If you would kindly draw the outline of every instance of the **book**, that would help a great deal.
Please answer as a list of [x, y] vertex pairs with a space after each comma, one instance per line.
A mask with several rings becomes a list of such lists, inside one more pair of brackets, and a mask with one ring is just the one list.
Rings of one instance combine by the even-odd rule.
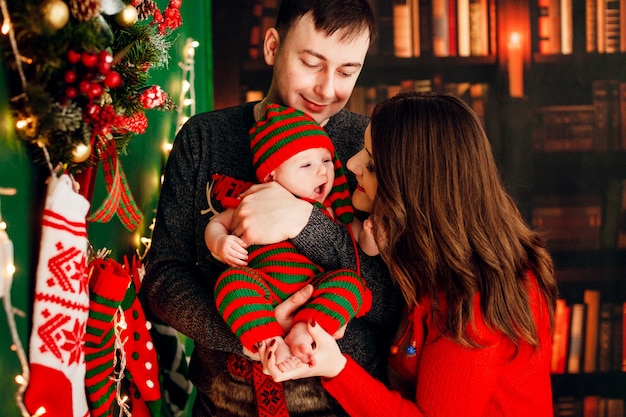
[[613, 305], [611, 324], [611, 335], [612, 333], [610, 350], [611, 360], [611, 370], [619, 372], [626, 371], [626, 367], [624, 367], [624, 315], [626, 314], [625, 307], [623, 302], [615, 302]]
[[620, 51], [620, 0], [604, 0], [598, 2], [603, 4], [604, 8], [603, 13], [603, 23], [604, 25], [602, 35], [604, 38], [603, 44], [604, 44], [604, 53], [616, 53]]
[[609, 123], [609, 85], [608, 80], [594, 80], [592, 83], [592, 101], [594, 108], [595, 122], [594, 145], [594, 149], [600, 151], [608, 151]]
[[599, 415], [600, 400], [600, 396], [596, 395], [588, 395], [583, 398], [583, 417], [603, 417]]
[[624, 211], [623, 202], [623, 192], [626, 191], [626, 180], [616, 179], [609, 179], [607, 185], [607, 190], [604, 203], [602, 233], [602, 247], [606, 249], [614, 249], [618, 248], [618, 244], [621, 228], [623, 223], [622, 219]]
[[408, 58], [413, 56], [411, 17], [411, 5], [410, 0], [394, 0], [393, 7], [393, 35], [394, 55], [397, 57]]
[[585, 28], [586, 52], [590, 53], [597, 52], [597, 9], [596, 0], [585, 0]]
[[583, 417], [583, 399], [572, 396], [561, 396], [554, 399], [554, 417]]
[[606, 28], [605, 25], [605, 12], [606, 4], [607, 0], [596, 0], [595, 11], [596, 9], [596, 42], [597, 46], [596, 49], [598, 53], [605, 53], [605, 36], [604, 36]]
[[533, 126], [531, 137], [533, 149], [546, 152], [571, 151], [592, 151], [596, 130], [595, 131], [596, 106], [589, 104], [582, 105], [555, 105], [538, 107], [533, 114]]
[[586, 310], [586, 304], [582, 303], [574, 303], [571, 307], [570, 331], [569, 348], [567, 362], [567, 373], [572, 374], [581, 373], [583, 361], [584, 335], [585, 335], [584, 331]]
[[[618, 104], [620, 109], [619, 114], [620, 123], [619, 121], [620, 138], [620, 150], [626, 150], [626, 82], [619, 82], [619, 93]], [[626, 33], [626, 22], [624, 22], [625, 26], [624, 27], [623, 33]], [[626, 10], [626, 0], [624, 0], [624, 7]]]
[[457, 0], [448, 0], [448, 9], [447, 13], [448, 19], [448, 56], [458, 56], [458, 49], [457, 18]]
[[415, 58], [421, 56], [421, 45], [420, 20], [420, 0], [411, 0], [410, 7], [411, 19], [412, 41], [412, 47], [413, 49], [412, 54]]
[[457, 37], [458, 41], [457, 46], [458, 51], [458, 56], [467, 57], [471, 55], [470, 42], [470, 25], [469, 8], [470, 0], [458, 0], [457, 5]]
[[622, 348], [617, 351], [621, 354], [622, 358], [622, 372], [626, 372], [626, 301], [621, 304], [622, 312], [621, 316], [622, 324], [620, 327], [622, 330]]
[[624, 417], [624, 398], [607, 398], [607, 404], [606, 417]]
[[440, 57], [445, 57], [449, 56], [449, 44], [448, 21], [448, 0], [432, 0], [432, 34], [433, 56]]
[[626, 52], [626, 0], [620, 0], [619, 5], [619, 16], [620, 38], [620, 52]]
[[584, 345], [584, 357], [583, 368], [584, 372], [588, 373], [597, 372], [599, 320], [601, 294], [599, 290], [589, 289], [585, 289], [583, 293], [583, 299], [586, 306]]
[[552, 340], [551, 373], [556, 374], [564, 374], [566, 370], [566, 365], [568, 352], [569, 332], [571, 309], [567, 304], [566, 300], [562, 298], [558, 298], [556, 304], [553, 335]]
[[572, 196], [564, 195], [537, 195], [532, 199], [531, 223], [534, 228], [544, 235], [550, 250], [566, 250], [599, 249], [600, 245], [602, 221], [602, 196], [594, 194], [584, 194]]
[[538, 39], [539, 53], [545, 55], [557, 54], [561, 52], [561, 36], [560, 13], [560, 0], [538, 0], [538, 20], [537, 24], [538, 32]]
[[489, 53], [489, 29], [488, 4], [488, 0], [469, 0], [470, 32], [470, 50], [472, 56], [487, 56]]
[[572, 54], [574, 49], [573, 44], [573, 19], [572, 0], [560, 0], [560, 12], [561, 44], [561, 54], [567, 55]]
[[421, 56], [433, 56], [433, 27], [432, 20], [433, 6], [431, 1], [418, 1], [419, 17], [419, 30], [420, 48]]
[[611, 353], [612, 319], [614, 306], [612, 302], [603, 301], [600, 306], [599, 319], [598, 344], [598, 371], [603, 372], [611, 372]]

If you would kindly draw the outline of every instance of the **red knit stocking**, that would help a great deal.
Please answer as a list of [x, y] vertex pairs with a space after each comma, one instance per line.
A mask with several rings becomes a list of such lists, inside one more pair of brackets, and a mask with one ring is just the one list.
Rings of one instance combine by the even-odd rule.
[[49, 180], [43, 216], [40, 249], [35, 288], [33, 315], [33, 327], [29, 345], [30, 367], [30, 381], [24, 396], [24, 404], [32, 415], [43, 406], [46, 416], [81, 417], [89, 416], [84, 386], [85, 369], [84, 338], [89, 306], [86, 269], [86, 216], [89, 209], [89, 202], [73, 190], [71, 180], [66, 174], [58, 178], [53, 175]]

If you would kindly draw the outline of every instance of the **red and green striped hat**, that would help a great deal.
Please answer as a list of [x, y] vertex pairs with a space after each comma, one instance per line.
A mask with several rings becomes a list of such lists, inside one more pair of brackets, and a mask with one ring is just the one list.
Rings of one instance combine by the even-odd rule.
[[336, 155], [334, 146], [325, 130], [313, 119], [303, 112], [293, 108], [284, 107], [270, 102], [266, 107], [264, 115], [253, 126], [250, 131], [250, 146], [257, 178], [260, 182], [264, 181], [271, 172], [288, 159], [300, 152], [308, 149], [323, 148], [328, 149], [333, 157], [335, 172], [335, 179], [329, 199], [338, 219], [344, 223], [351, 223], [353, 214], [347, 180], [342, 166]]

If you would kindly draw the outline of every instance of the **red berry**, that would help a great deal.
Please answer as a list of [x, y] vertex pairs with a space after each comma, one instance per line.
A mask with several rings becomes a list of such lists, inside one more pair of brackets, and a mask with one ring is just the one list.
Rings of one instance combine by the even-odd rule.
[[101, 96], [103, 92], [103, 89], [101, 85], [96, 83], [91, 83], [89, 87], [86, 92], [87, 97], [91, 99]]
[[97, 63], [98, 68], [98, 72], [101, 74], [107, 74], [110, 70], [111, 72], [111, 63], [106, 61], [101, 61]]
[[67, 70], [64, 75], [64, 79], [67, 84], [71, 84], [75, 82], [77, 78], [76, 72], [72, 70]]
[[75, 50], [69, 49], [67, 55], [68, 62], [75, 64], [79, 62], [81, 58], [81, 54]]
[[82, 80], [79, 84], [79, 89], [82, 93], [87, 94], [87, 92], [90, 88], [92, 83], [86, 80]]
[[105, 86], [109, 87], [110, 88], [115, 88], [121, 85], [122, 83], [122, 78], [120, 74], [116, 71], [109, 71], [105, 76], [104, 82]]
[[110, 52], [106, 50], [104, 50], [99, 53], [99, 61], [101, 62], [105, 62], [112, 63], [113, 59], [113, 58]]
[[98, 61], [98, 57], [95, 53], [89, 52], [84, 52], [82, 55], [81, 60], [83, 64], [87, 67], [95, 67]]
[[65, 92], [67, 97], [71, 99], [75, 98], [78, 94], [77, 88], [70, 86], [66, 88]]

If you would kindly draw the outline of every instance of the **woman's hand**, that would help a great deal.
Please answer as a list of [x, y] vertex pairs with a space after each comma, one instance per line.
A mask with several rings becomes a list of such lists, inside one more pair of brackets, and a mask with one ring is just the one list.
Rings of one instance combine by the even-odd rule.
[[303, 200], [297, 198], [276, 182], [272, 181], [267, 183], [253, 185], [246, 191], [240, 195], [241, 201], [234, 214], [232, 225], [233, 234], [239, 237], [249, 245], [256, 244], [270, 244], [280, 242], [297, 236], [307, 224], [314, 206]]
[[263, 344], [259, 347], [259, 354], [264, 367], [264, 373], [271, 376], [277, 382], [281, 382], [287, 380], [318, 376], [332, 378], [339, 374], [345, 367], [347, 360], [341, 352], [335, 339], [312, 320], [307, 326], [308, 331], [314, 340], [316, 362], [316, 366], [310, 366], [303, 364], [292, 370], [284, 372], [280, 371], [276, 364], [276, 355], [274, 354], [277, 344], [270, 346]]

